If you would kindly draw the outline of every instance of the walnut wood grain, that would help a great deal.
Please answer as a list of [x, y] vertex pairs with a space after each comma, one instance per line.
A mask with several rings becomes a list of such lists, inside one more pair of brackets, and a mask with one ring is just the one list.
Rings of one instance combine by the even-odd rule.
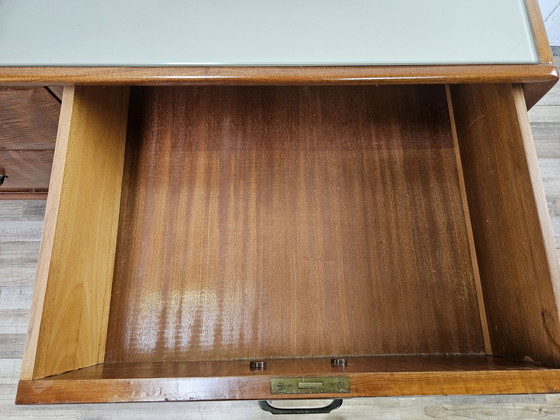
[[0, 199], [29, 198], [39, 199], [47, 197], [44, 193], [34, 192], [48, 188], [55, 144], [60, 105], [44, 87], [37, 88], [0, 88], [0, 174], [5, 174], [9, 176], [0, 188]]
[[60, 104], [43, 88], [0, 88], [0, 154], [4, 150], [54, 149], [60, 108]]
[[527, 363], [511, 362], [485, 357], [384, 357], [350, 358], [347, 369], [331, 368], [329, 359], [303, 359], [271, 361], [266, 372], [251, 372], [248, 368], [248, 362], [215, 362], [100, 365], [53, 377], [34, 381], [19, 381], [17, 404], [44, 404], [65, 402], [92, 403], [96, 402], [213, 400], [232, 399], [294, 399], [296, 395], [284, 394], [270, 394], [270, 381], [271, 377], [334, 376], [345, 376], [350, 378], [350, 392], [342, 394], [298, 394], [297, 399], [379, 396], [475, 394], [482, 393], [500, 394], [556, 392], [560, 390], [560, 371], [540, 368]]
[[61, 103], [62, 102], [64, 86], [58, 85], [52, 85], [45, 88], [54, 96], [57, 101]]
[[61, 114], [40, 253], [25, 351], [21, 375], [21, 379], [34, 379], [94, 364], [103, 360], [114, 257], [123, 166], [128, 98], [128, 88], [67, 88]]
[[133, 88], [129, 122], [123, 194], [107, 347], [106, 361], [220, 360], [253, 357], [292, 357], [340, 354], [433, 353], [482, 353], [483, 345], [467, 231], [444, 86], [386, 87], [187, 87]]
[[557, 257], [535, 151], [521, 86], [500, 85], [472, 86], [451, 86], [457, 131], [485, 303], [493, 354], [518, 359], [527, 358], [554, 366], [560, 366], [560, 326], [558, 312], [558, 302], [560, 279]]
[[9, 176], [0, 187], [0, 193], [7, 191], [30, 190], [36, 188], [48, 188], [50, 177], [53, 158], [54, 150], [50, 149], [48, 150], [0, 150], [0, 174]]

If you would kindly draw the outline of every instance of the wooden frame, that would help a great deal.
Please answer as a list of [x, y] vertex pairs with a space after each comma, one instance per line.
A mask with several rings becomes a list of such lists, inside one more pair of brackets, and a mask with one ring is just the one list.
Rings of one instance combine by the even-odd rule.
[[0, 67], [0, 85], [10, 86], [31, 85], [41, 86], [50, 85], [112, 85], [143, 86], [188, 84], [215, 85], [329, 85], [416, 84], [513, 83], [524, 83], [525, 97], [529, 109], [558, 81], [558, 71], [555, 67], [537, 0], [525, 0], [540, 64], [478, 65], [383, 66], [341, 66], [337, 67], [319, 66], [291, 67], [287, 66], [239, 67], [201, 66], [167, 67]]
[[[560, 392], [560, 355], [555, 338], [560, 336], [558, 310], [560, 278], [521, 85], [448, 85], [442, 96], [441, 86], [348, 88], [137, 88], [128, 122], [128, 159], [123, 152], [128, 88], [77, 87], [66, 89], [23, 369], [16, 402], [33, 403], [341, 397], [341, 394], [270, 394], [271, 377], [339, 376], [349, 377], [350, 389], [344, 396]], [[265, 96], [271, 107], [278, 89], [291, 89], [279, 97], [295, 98], [317, 94], [333, 106], [345, 91], [349, 98], [370, 98], [355, 108], [366, 109], [370, 100], [386, 103], [385, 96], [394, 98], [388, 114], [379, 113], [382, 108], [372, 108], [363, 115], [377, 115], [380, 125], [374, 131], [393, 146], [368, 153], [389, 158], [395, 145], [389, 134], [412, 128], [430, 131], [419, 138], [443, 137], [432, 145], [414, 142], [412, 130], [396, 137], [407, 138], [387, 187], [409, 180], [424, 180], [424, 198], [416, 198], [418, 214], [407, 222], [389, 228], [397, 236], [404, 234], [398, 226], [443, 222], [455, 241], [444, 261], [456, 261], [460, 273], [438, 275], [454, 279], [455, 287], [471, 291], [453, 304], [440, 281], [424, 298], [448, 302], [439, 312], [447, 320], [437, 333], [445, 335], [443, 341], [431, 341], [413, 319], [424, 319], [429, 314], [408, 319], [409, 327], [380, 324], [389, 335], [383, 335], [366, 356], [367, 347], [355, 347], [364, 356], [347, 356], [348, 367], [331, 367], [328, 358], [306, 357], [308, 350], [294, 347], [289, 355], [304, 358], [278, 359], [278, 354], [262, 351], [257, 355], [269, 361], [267, 371], [251, 371], [247, 360], [234, 360], [248, 356], [232, 347], [218, 345], [210, 356], [197, 352], [197, 338], [191, 338], [187, 354], [176, 346], [157, 350], [145, 346], [145, 328], [130, 323], [140, 322], [151, 296], [165, 296], [165, 290], [171, 290], [169, 298], [150, 303], [169, 319], [166, 313], [177, 315], [172, 296], [197, 293], [196, 289], [182, 291], [172, 272], [143, 271], [128, 265], [140, 251], [128, 252], [143, 243], [154, 244], [148, 253], [164, 261], [169, 248], [156, 237], [143, 236], [144, 224], [149, 231], [166, 232], [163, 222], [170, 214], [158, 190], [151, 187], [150, 162], [169, 176], [154, 179], [156, 183], [176, 178], [162, 156], [171, 156], [165, 142], [174, 137], [172, 128], [160, 122], [181, 116], [181, 101], [190, 109], [188, 126], [195, 130], [201, 117], [200, 132], [218, 140], [214, 147], [196, 143], [202, 160], [191, 162], [190, 167], [206, 167], [204, 150], [212, 151], [219, 142], [219, 132], [208, 133], [209, 127], [217, 127], [221, 112], [233, 112], [226, 122], [263, 108], [251, 99]], [[379, 287], [393, 283], [387, 279], [403, 275], [391, 264], [390, 250], [401, 245], [359, 245], [380, 248], [389, 262], [389, 271], [381, 271]], [[399, 250], [401, 267], [409, 266], [408, 274], [424, 270], [404, 248]], [[411, 348], [404, 340], [394, 349], [382, 344], [418, 333], [425, 334], [424, 343], [415, 339]], [[398, 172], [408, 153], [429, 153], [410, 160], [420, 165], [407, 174]], [[448, 241], [435, 226], [417, 232], [435, 243]], [[407, 115], [402, 127], [396, 126], [384, 132], [382, 126], [403, 111]], [[165, 287], [158, 293], [152, 283], [137, 283], [138, 273], [145, 273]], [[355, 323], [365, 325], [369, 315], [354, 301]], [[448, 209], [425, 208], [443, 201], [429, 194], [446, 191]], [[226, 108], [215, 114], [218, 121], [206, 120], [207, 110], [222, 102]], [[437, 174], [430, 172], [431, 149], [438, 151]], [[161, 204], [151, 210], [143, 206], [154, 201], [148, 194], [153, 191]], [[180, 328], [182, 323], [151, 325], [156, 331], [161, 328]], [[430, 222], [421, 214], [440, 213], [439, 222]], [[271, 283], [276, 295], [287, 289], [284, 283]], [[402, 185], [387, 197], [397, 204]], [[344, 325], [333, 319], [343, 344]], [[353, 296], [351, 282], [338, 294]], [[241, 167], [243, 160], [218, 165], [224, 167]], [[387, 305], [378, 314], [377, 323], [391, 310]], [[398, 98], [417, 98], [402, 108]], [[322, 139], [336, 130], [331, 127], [325, 134], [310, 130]], [[259, 307], [259, 301], [245, 301], [244, 307]], [[364, 330], [364, 339], [382, 330]], [[360, 333], [348, 335], [351, 347]], [[403, 356], [382, 356], [402, 349]], [[307, 105], [302, 106], [310, 116], [317, 113]], [[346, 114], [334, 113], [348, 126]], [[158, 259], [146, 260], [147, 271]], [[361, 221], [359, 206], [351, 212]], [[195, 145], [184, 146], [188, 157]], [[209, 202], [199, 195], [197, 206]], [[463, 327], [460, 338], [453, 323]], [[121, 183], [126, 186], [119, 206]], [[368, 286], [356, 280], [357, 290]], [[242, 108], [248, 99], [254, 108]], [[454, 320], [453, 310], [464, 313]], [[445, 127], [448, 109], [451, 126]], [[411, 283], [406, 288], [410, 291], [419, 286]], [[199, 173], [192, 180], [207, 179]], [[406, 202], [399, 204], [406, 216]], [[180, 195], [174, 199], [189, 205]], [[262, 341], [250, 341], [256, 349]], [[173, 122], [180, 131], [181, 119]], [[188, 101], [199, 97], [200, 105]], [[419, 260], [430, 261], [428, 253]], [[240, 174], [225, 179], [242, 179]], [[255, 121], [271, 120], [255, 116]], [[229, 89], [225, 97], [220, 89]]]
[[[44, 404], [65, 402], [82, 403], [149, 401], [182, 401], [199, 400], [250, 399], [270, 400], [302, 398], [306, 399], [431, 395], [503, 394], [559, 392], [560, 388], [560, 373], [556, 370], [532, 370], [523, 365], [509, 366], [498, 358], [494, 359], [482, 357], [453, 358], [437, 357], [430, 361], [421, 357], [387, 357], [348, 359], [356, 367], [342, 371], [330, 368], [330, 359], [292, 360], [278, 361], [273, 371], [246, 375], [247, 362], [228, 362], [227, 367], [219, 362], [197, 363], [193, 368], [186, 364], [174, 364], [167, 372], [157, 365], [142, 365], [122, 367], [122, 372], [103, 366], [89, 368], [76, 372], [66, 379], [54, 377], [33, 381], [20, 380], [16, 404]], [[297, 376], [301, 371], [312, 372], [317, 376], [341, 376], [350, 378], [350, 392], [343, 394], [270, 394], [270, 380], [274, 377]], [[172, 376], [188, 371], [192, 376], [179, 378], [165, 377], [165, 372]], [[383, 372], [397, 366], [411, 370], [407, 372]], [[449, 371], [450, 365], [457, 369]]]
[[397, 84], [483, 83], [524, 83], [547, 82], [554, 80], [559, 76], [553, 63], [506, 65], [452, 65], [430, 66], [346, 66], [330, 67], [326, 66], [284, 67], [267, 66], [259, 67], [206, 67], [202, 66], [180, 67], [6, 67], [0, 67], [0, 84], [9, 85], [43, 85], [47, 84], [80, 85], [163, 85], [186, 84], [221, 85], [317, 85], [338, 84], [342, 85]]
[[346, 66], [330, 67], [326, 66], [282, 67], [269, 66], [257, 67], [181, 66], [174, 67], [0, 67], [0, 85], [155, 85], [193, 84], [214, 85], [319, 85], [338, 84], [343, 85], [374, 84], [448, 84], [481, 83], [521, 83], [525, 85], [527, 103], [530, 108], [552, 87], [558, 78], [558, 72], [554, 64], [537, 0], [525, 0], [540, 61], [538, 64], [502, 65], [440, 65], [418, 66]]

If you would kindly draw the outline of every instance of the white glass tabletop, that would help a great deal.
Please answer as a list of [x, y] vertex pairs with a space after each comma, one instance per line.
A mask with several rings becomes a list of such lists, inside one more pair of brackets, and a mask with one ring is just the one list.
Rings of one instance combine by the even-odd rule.
[[0, 0], [0, 66], [89, 66], [260, 65], [395, 65], [536, 63], [538, 59], [524, 0], [157, 0]]

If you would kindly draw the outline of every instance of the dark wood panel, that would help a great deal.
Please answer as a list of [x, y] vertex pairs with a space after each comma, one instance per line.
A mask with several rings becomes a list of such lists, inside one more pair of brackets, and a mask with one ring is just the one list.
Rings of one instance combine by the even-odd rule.
[[560, 367], [560, 327], [558, 311], [558, 285], [560, 281], [557, 256], [532, 137], [521, 86], [502, 85], [470, 86], [451, 87], [457, 131], [484, 297], [493, 354], [518, 359], [526, 358]]
[[51, 94], [55, 96], [56, 99], [60, 102], [62, 101], [63, 95], [64, 86], [58, 85], [52, 85], [47, 87], [46, 87], [50, 92]]
[[402, 87], [262, 87], [136, 88], [132, 93], [120, 224], [107, 347], [107, 361], [219, 360], [252, 357], [283, 357], [393, 353], [481, 353], [483, 347], [469, 247], [444, 86]]
[[[196, 376], [177, 378], [177, 373], [186, 373], [180, 365], [172, 363], [166, 368], [162, 368], [161, 364], [137, 366], [121, 365], [92, 367], [50, 378], [32, 381], [19, 381], [17, 404], [27, 404], [71, 402], [85, 403], [102, 402], [249, 399], [294, 399], [295, 395], [285, 394], [270, 394], [270, 377], [282, 377], [298, 376], [303, 372], [312, 372], [319, 376], [350, 377], [350, 392], [341, 394], [299, 394], [296, 398], [337, 398], [375, 396], [498, 394], [557, 392], [560, 388], [560, 370], [545, 370], [523, 363], [512, 363], [480, 356], [474, 357], [439, 358], [377, 357], [360, 359], [362, 371], [352, 369], [344, 370], [330, 368], [327, 360], [306, 360], [278, 361], [287, 365], [262, 372], [249, 372], [244, 361], [245, 370], [227, 367], [243, 362], [207, 363], [201, 375], [195, 369]], [[384, 368], [387, 361], [391, 367], [398, 367], [402, 362], [408, 371], [389, 372]], [[310, 369], [303, 367], [321, 363], [328, 368]], [[167, 377], [159, 377], [162, 371], [171, 374]]]
[[49, 185], [54, 150], [18, 150], [14, 151], [8, 150], [0, 150], [0, 173], [8, 176], [0, 190], [0, 192], [7, 191], [35, 189], [46, 189]]
[[5, 150], [54, 149], [56, 137], [60, 105], [56, 100], [46, 89], [40, 88], [14, 89], [0, 88], [0, 151]]

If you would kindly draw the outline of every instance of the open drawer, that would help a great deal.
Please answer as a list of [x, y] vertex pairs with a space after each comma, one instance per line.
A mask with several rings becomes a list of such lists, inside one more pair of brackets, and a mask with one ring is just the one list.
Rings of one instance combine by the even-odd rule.
[[[309, 398], [444, 394], [540, 393], [560, 391], [560, 326], [558, 308], [558, 266], [521, 86], [504, 85], [455, 85], [268, 87], [76, 87], [65, 90], [51, 181], [31, 319], [17, 403], [33, 403]], [[250, 361], [265, 361], [265, 369], [251, 369]], [[314, 386], [290, 386], [292, 377]]]

